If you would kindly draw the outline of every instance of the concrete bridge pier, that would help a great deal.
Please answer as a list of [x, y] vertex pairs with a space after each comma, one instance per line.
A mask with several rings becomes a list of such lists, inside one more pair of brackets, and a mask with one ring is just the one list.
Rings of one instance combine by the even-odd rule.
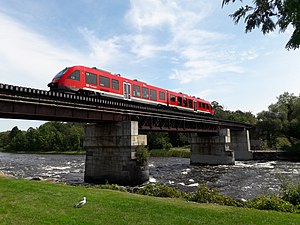
[[146, 135], [138, 135], [138, 122], [134, 121], [126, 121], [124, 122], [107, 122], [95, 124], [88, 124], [85, 129], [84, 144], [86, 151], [85, 173], [84, 178], [85, 182], [94, 183], [104, 183], [108, 182], [123, 185], [134, 185], [141, 184], [149, 179], [149, 172], [148, 161], [142, 164], [138, 162], [135, 156], [136, 147], [140, 145], [147, 145], [147, 139]]
[[230, 146], [233, 150], [235, 154], [235, 159], [243, 161], [244, 160], [249, 160], [253, 159], [253, 152], [250, 151], [250, 144], [249, 131], [245, 129], [243, 130], [231, 130], [231, 146]]
[[220, 165], [220, 164], [227, 165], [231, 165], [235, 163], [234, 152], [230, 148], [230, 129], [220, 129], [218, 136], [199, 136], [199, 134], [192, 134], [191, 141], [190, 140], [191, 147], [190, 164], [199, 164]]

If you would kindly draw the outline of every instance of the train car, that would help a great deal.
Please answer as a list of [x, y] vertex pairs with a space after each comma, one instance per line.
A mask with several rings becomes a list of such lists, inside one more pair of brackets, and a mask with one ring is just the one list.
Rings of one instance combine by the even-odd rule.
[[113, 74], [107, 71], [95, 67], [91, 68], [83, 66], [75, 66], [71, 67], [68, 67], [59, 72], [48, 85], [51, 91], [67, 92], [72, 93], [77, 93], [82, 95], [115, 98], [163, 107], [168, 107], [172, 109], [189, 111], [193, 111], [197, 113], [204, 113], [213, 115], [213, 111], [211, 105], [208, 101], [181, 93], [176, 92], [153, 86], [141, 81], [128, 79], [118, 74]]

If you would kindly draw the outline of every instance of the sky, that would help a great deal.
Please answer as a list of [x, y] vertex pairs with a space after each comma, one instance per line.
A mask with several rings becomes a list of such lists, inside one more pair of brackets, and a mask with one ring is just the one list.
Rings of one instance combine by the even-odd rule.
[[[222, 8], [222, 0], [209, 1], [205, 0], [53, 0], [12, 0], [8, 1], [0, 0], [0, 83], [48, 90], [47, 85], [58, 72], [67, 66], [82, 65], [91, 67], [95, 66], [132, 79], [137, 79], [156, 86], [197, 96], [210, 101], [216, 101], [227, 110], [241, 110], [255, 114], [268, 109], [269, 105], [276, 102], [276, 97], [285, 92], [299, 94], [300, 74], [300, 50], [286, 50], [285, 45], [293, 31], [290, 27], [284, 34], [277, 31], [264, 35], [258, 30], [245, 34], [244, 23], [235, 25], [229, 15], [239, 8], [240, 2]], [[16, 126], [24, 130], [30, 127], [37, 127], [44, 122], [0, 119], [0, 131], [9, 130]]]

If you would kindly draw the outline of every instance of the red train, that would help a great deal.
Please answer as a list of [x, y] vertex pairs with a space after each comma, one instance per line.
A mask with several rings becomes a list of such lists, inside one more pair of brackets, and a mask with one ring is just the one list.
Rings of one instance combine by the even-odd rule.
[[161, 88], [153, 86], [137, 80], [133, 80], [123, 77], [119, 74], [111, 74], [111, 73], [94, 67], [90, 68], [82, 66], [74, 66], [72, 67], [68, 67], [59, 72], [48, 85], [50, 90], [57, 91], [77, 93], [92, 96], [103, 96], [111, 98], [125, 99], [125, 100], [160, 106], [170, 107], [171, 108], [209, 114], [213, 115], [214, 112], [210, 103], [202, 99], [184, 94], [171, 91]]

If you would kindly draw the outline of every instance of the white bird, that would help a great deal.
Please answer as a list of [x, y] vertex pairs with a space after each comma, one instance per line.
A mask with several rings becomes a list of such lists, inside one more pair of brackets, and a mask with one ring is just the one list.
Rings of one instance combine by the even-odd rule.
[[81, 201], [74, 205], [74, 207], [79, 208], [86, 204], [87, 200], [86, 202], [86, 197], [83, 197], [83, 199]]

